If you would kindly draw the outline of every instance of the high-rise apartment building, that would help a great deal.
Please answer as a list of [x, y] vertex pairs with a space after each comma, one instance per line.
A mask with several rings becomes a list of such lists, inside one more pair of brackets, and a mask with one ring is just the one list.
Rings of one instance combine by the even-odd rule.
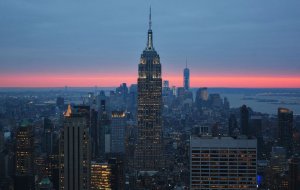
[[288, 157], [289, 156], [292, 154], [293, 140], [293, 117], [293, 113], [291, 110], [284, 108], [278, 108], [278, 139], [279, 145], [285, 148], [287, 152]]
[[243, 139], [228, 137], [196, 137], [192, 136], [190, 140], [190, 188], [193, 189], [203, 190], [214, 189], [243, 189], [252, 190], [256, 189], [256, 165], [257, 161], [256, 156], [256, 145], [257, 147], [256, 139]]
[[149, 25], [147, 43], [147, 45], [142, 54], [140, 60], [138, 72], [138, 111], [137, 115], [138, 123], [138, 127], [137, 146], [135, 150], [135, 169], [139, 171], [159, 171], [162, 167], [163, 163], [162, 142], [162, 86], [161, 69], [160, 58], [158, 54], [155, 50], [153, 46], [153, 35], [151, 27], [151, 11], [150, 9]]
[[91, 157], [90, 148], [89, 130], [90, 122], [90, 106], [74, 106], [72, 109], [70, 105], [64, 115], [64, 129], [61, 134], [60, 141], [60, 189], [71, 190], [85, 190], [90, 189], [90, 155]]

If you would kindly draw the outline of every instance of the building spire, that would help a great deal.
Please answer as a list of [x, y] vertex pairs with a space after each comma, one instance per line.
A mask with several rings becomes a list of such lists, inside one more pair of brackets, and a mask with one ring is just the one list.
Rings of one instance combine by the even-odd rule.
[[186, 69], [187, 67], [187, 56], [186, 58]]
[[149, 21], [149, 29], [150, 31], [152, 26], [151, 15], [151, 6], [150, 4], [150, 8]]
[[150, 6], [149, 21], [149, 27], [148, 31], [147, 44], [146, 50], [152, 50], [154, 49], [153, 44], [152, 29], [151, 30], [152, 25], [151, 14], [151, 6]]
[[70, 104], [69, 103], [67, 111], [64, 113], [65, 118], [66, 117], [70, 117], [72, 113], [72, 109]]

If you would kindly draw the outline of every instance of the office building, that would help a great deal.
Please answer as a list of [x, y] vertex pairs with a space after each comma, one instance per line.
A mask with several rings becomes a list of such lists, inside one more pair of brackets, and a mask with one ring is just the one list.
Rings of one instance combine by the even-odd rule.
[[125, 177], [124, 166], [124, 162], [119, 158], [111, 158], [108, 160], [108, 164], [111, 171], [111, 178], [110, 176], [111, 184], [111, 188], [114, 189], [125, 189]]
[[208, 93], [207, 88], [199, 88], [196, 92], [195, 102], [197, 107], [199, 108], [197, 109], [201, 109], [202, 107], [206, 107], [208, 102], [208, 97], [209, 97]]
[[299, 156], [300, 155], [292, 157], [289, 161], [289, 183], [288, 181], [289, 190], [297, 190], [298, 187], [299, 189], [300, 183], [300, 160]]
[[172, 86], [171, 91], [172, 91], [172, 95], [175, 96], [176, 96], [176, 86]]
[[111, 120], [111, 152], [114, 153], [125, 153], [125, 137], [126, 119], [126, 115], [124, 111], [112, 111]]
[[[137, 86], [136, 84], [132, 84], [129, 89], [129, 94], [127, 104], [127, 111], [129, 112], [134, 116], [136, 116], [137, 108]], [[136, 117], [133, 117], [133, 120], [136, 120]]]
[[89, 130], [90, 122], [90, 106], [74, 106], [73, 108], [69, 105], [67, 110], [64, 115], [64, 129], [61, 134], [60, 141], [60, 189], [69, 190], [86, 190], [90, 189], [90, 155], [91, 157], [90, 148]]
[[34, 137], [33, 128], [32, 124], [28, 121], [24, 120], [20, 125], [17, 131], [16, 138], [15, 164], [16, 167], [15, 172], [15, 187], [14, 185], [15, 190], [28, 189], [34, 188]]
[[245, 105], [243, 105], [240, 109], [240, 122], [241, 134], [243, 135], [250, 136], [249, 118], [249, 111], [247, 106]]
[[47, 118], [44, 118], [43, 127], [43, 131], [42, 144], [42, 148], [43, 152], [47, 154], [48, 155], [50, 155], [52, 153], [53, 139], [52, 134], [53, 136], [53, 124], [51, 120]]
[[120, 95], [123, 99], [125, 101], [127, 97], [128, 93], [128, 88], [126, 83], [122, 83], [117, 89], [116, 87], [116, 91], [117, 95]]
[[286, 148], [287, 154], [288, 156], [292, 155], [293, 141], [293, 113], [291, 110], [284, 108], [278, 108], [278, 141], [279, 145], [285, 148]]
[[212, 189], [243, 189], [252, 190], [256, 189], [256, 145], [256, 139], [241, 139], [239, 138], [235, 139], [231, 137], [200, 137], [192, 136], [190, 140], [190, 189], [206, 189], [204, 190]]
[[154, 48], [153, 43], [153, 35], [151, 27], [151, 11], [150, 9], [149, 26], [147, 42], [147, 45], [142, 54], [140, 60], [138, 72], [138, 111], [137, 115], [138, 121], [138, 125], [137, 146], [135, 150], [135, 169], [139, 171], [157, 171], [161, 170], [163, 166], [162, 137], [162, 88], [161, 69], [160, 58]]
[[108, 113], [108, 100], [104, 93], [104, 91], [102, 91], [98, 97], [98, 120], [97, 127], [94, 133], [94, 140], [95, 154], [97, 158], [101, 158], [102, 160], [105, 156], [105, 152], [110, 151], [110, 121]]
[[109, 163], [98, 163], [94, 161], [92, 161], [91, 166], [91, 189], [99, 190], [100, 189], [107, 190], [112, 189], [111, 186], [111, 170], [108, 164]]
[[208, 99], [209, 103], [212, 108], [222, 108], [223, 106], [223, 101], [220, 95], [221, 94], [210, 94]]
[[264, 143], [262, 131], [262, 121], [263, 121], [261, 116], [251, 116], [250, 121], [250, 132], [251, 136], [253, 136], [257, 138], [257, 150], [258, 160], [264, 159], [263, 152]]
[[270, 161], [270, 165], [272, 169], [272, 173], [276, 173], [279, 174], [285, 171], [287, 167], [286, 158], [286, 149], [282, 147], [278, 147], [278, 146], [276, 147], [272, 147], [271, 157]]
[[186, 90], [185, 91], [184, 87], [178, 87], [177, 90], [177, 96], [183, 98], [184, 98]]
[[[91, 159], [95, 159], [99, 158], [99, 140], [98, 133], [99, 129], [98, 118], [98, 112], [94, 106], [96, 105], [94, 103], [90, 110], [90, 133], [91, 151]], [[92, 108], [93, 107], [95, 108]]]
[[228, 129], [229, 133], [228, 131], [229, 136], [234, 137], [238, 135], [237, 133], [238, 127], [236, 116], [233, 114], [231, 114], [229, 118], [228, 127]]
[[4, 144], [5, 140], [4, 142], [4, 136], [3, 127], [1, 125], [0, 123], [0, 154], [4, 148]]
[[270, 163], [269, 167], [267, 167], [264, 173], [264, 182], [266, 186], [270, 189], [285, 189], [287, 190], [288, 186], [288, 177], [286, 174], [287, 169], [288, 165], [286, 157], [286, 150], [285, 148], [276, 146], [277, 147], [272, 147], [270, 162]]

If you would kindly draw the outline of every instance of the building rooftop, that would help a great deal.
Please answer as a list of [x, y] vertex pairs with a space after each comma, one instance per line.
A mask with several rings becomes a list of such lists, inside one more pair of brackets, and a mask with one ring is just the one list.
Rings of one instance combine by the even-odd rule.
[[243, 148], [247, 147], [248, 148], [256, 148], [257, 144], [257, 140], [255, 139], [249, 139], [243, 136], [237, 137], [239, 138], [225, 137], [219, 137], [205, 136], [201, 137], [197, 136], [191, 136], [190, 143], [191, 146], [194, 147], [199, 147], [218, 148], [239, 148], [239, 147]]

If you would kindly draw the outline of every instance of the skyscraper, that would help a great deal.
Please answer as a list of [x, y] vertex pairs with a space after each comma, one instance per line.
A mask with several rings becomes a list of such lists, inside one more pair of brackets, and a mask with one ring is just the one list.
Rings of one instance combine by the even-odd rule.
[[111, 152], [114, 153], [124, 153], [125, 151], [125, 137], [126, 119], [126, 115], [124, 111], [112, 111], [111, 120]]
[[34, 182], [34, 157], [33, 152], [34, 154], [34, 149], [33, 145], [34, 143], [33, 132], [33, 128], [31, 124], [26, 120], [23, 120], [17, 132], [16, 137], [16, 146], [15, 163], [16, 167], [15, 174], [15, 187], [13, 187], [17, 190], [25, 189], [29, 189], [33, 188]]
[[94, 132], [94, 141], [95, 153], [96, 157], [103, 159], [105, 156], [105, 148], [106, 146], [110, 146], [110, 143], [108, 143], [110, 139], [110, 122], [108, 113], [107, 98], [105, 95], [104, 91], [101, 91], [99, 96], [97, 97], [98, 99], [98, 121], [96, 130]]
[[258, 160], [262, 160], [263, 158], [263, 151], [264, 143], [262, 131], [263, 123], [263, 118], [260, 116], [251, 116], [250, 121], [250, 126], [251, 130], [250, 131], [252, 136], [255, 136], [257, 139], [257, 150]]
[[138, 72], [138, 111], [137, 115], [138, 123], [138, 129], [137, 146], [135, 152], [135, 169], [139, 171], [159, 171], [162, 167], [163, 162], [162, 143], [162, 88], [161, 69], [160, 58], [153, 46], [153, 39], [151, 25], [151, 9], [150, 7], [149, 25], [147, 43], [147, 45], [142, 54], [140, 60]]
[[190, 86], [190, 72], [187, 66], [187, 60], [186, 62], [186, 67], [183, 71], [183, 77], [184, 81], [183, 79], [184, 87], [184, 89], [187, 90], [189, 90]]
[[284, 108], [278, 108], [278, 139], [279, 145], [285, 148], [286, 148], [287, 154], [287, 155], [291, 155], [292, 152], [293, 140], [292, 136], [293, 134], [292, 130], [293, 126], [293, 113], [291, 110]]
[[50, 155], [52, 153], [53, 137], [52, 138], [53, 134], [53, 124], [51, 120], [47, 118], [44, 118], [43, 126], [44, 125], [43, 131], [42, 146], [43, 152], [44, 152], [48, 155]]
[[75, 106], [71, 108], [70, 104], [67, 111], [64, 115], [64, 130], [61, 134], [60, 149], [61, 160], [60, 161], [60, 189], [69, 190], [85, 190], [90, 189], [90, 142], [89, 137], [90, 115], [90, 106]]
[[249, 120], [249, 111], [247, 106], [245, 105], [243, 105], [240, 109], [240, 120], [241, 130], [241, 134], [248, 136], [250, 136]]

